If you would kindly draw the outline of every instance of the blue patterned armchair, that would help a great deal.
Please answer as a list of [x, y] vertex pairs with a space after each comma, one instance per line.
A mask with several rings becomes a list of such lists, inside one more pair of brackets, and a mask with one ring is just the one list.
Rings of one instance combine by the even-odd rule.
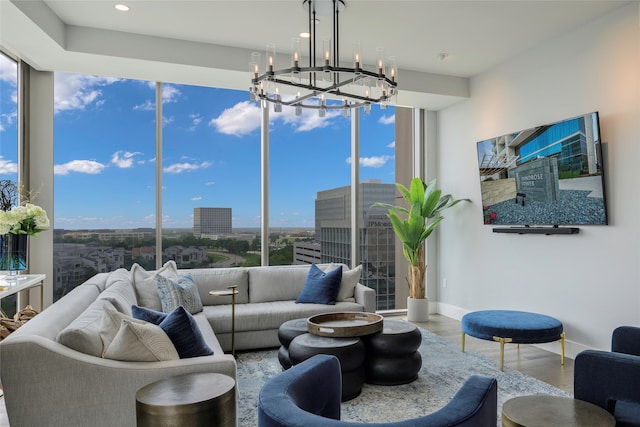
[[574, 366], [574, 398], [590, 402], [607, 410], [615, 416], [617, 427], [640, 427], [640, 327], [623, 326], [615, 329], [612, 335], [611, 352], [594, 350], [586, 350], [577, 355]]
[[412, 427], [427, 426], [438, 427], [442, 426], [495, 427], [497, 422], [497, 381], [493, 378], [478, 376], [470, 377], [447, 405], [434, 413], [418, 418], [403, 421], [387, 423], [357, 423], [340, 421], [341, 381], [340, 361], [334, 356], [324, 355], [317, 355], [279, 374], [268, 381], [261, 390], [258, 401], [258, 427], [306, 427], [345, 426]]

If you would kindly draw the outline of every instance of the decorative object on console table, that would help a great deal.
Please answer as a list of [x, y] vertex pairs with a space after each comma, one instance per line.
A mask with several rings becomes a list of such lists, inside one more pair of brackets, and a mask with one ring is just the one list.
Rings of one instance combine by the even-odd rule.
[[[409, 262], [409, 295], [407, 303], [408, 313], [408, 320], [419, 322], [428, 320], [428, 298], [426, 294], [425, 277], [426, 267], [425, 263], [424, 246], [426, 240], [444, 218], [441, 214], [443, 210], [450, 208], [462, 201], [471, 201], [467, 199], [454, 199], [450, 194], [442, 195], [442, 191], [436, 188], [436, 183], [435, 179], [426, 184], [416, 176], [412, 181], [409, 189], [400, 183], [396, 183], [396, 187], [400, 192], [405, 202], [405, 206], [396, 206], [383, 203], [375, 203], [374, 206], [382, 206], [388, 208], [388, 215], [395, 233], [402, 244], [404, 256]], [[406, 220], [401, 219], [399, 214], [406, 216]]]
[[0, 235], [0, 271], [9, 271], [9, 276], [17, 275], [19, 271], [26, 270], [28, 266], [28, 235], [24, 234], [14, 234], [9, 233]]
[[20, 271], [28, 269], [28, 236], [34, 236], [50, 227], [49, 220], [45, 210], [38, 206], [27, 202], [23, 205], [14, 206], [20, 194], [20, 188], [12, 181], [3, 179], [0, 183], [0, 270], [9, 271], [10, 276], [18, 275]]

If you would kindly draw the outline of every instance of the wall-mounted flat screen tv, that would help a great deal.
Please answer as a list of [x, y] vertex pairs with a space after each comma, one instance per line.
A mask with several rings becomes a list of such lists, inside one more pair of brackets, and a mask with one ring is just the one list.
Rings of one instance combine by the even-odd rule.
[[520, 131], [478, 142], [477, 148], [482, 197], [484, 223], [496, 225], [607, 225], [607, 217], [604, 178], [604, 171], [598, 113], [594, 112], [585, 115]]

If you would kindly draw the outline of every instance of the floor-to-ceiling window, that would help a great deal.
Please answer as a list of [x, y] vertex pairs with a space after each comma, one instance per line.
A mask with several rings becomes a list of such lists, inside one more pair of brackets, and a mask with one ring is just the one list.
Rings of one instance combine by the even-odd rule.
[[54, 88], [54, 200], [55, 204], [54, 239], [54, 301], [95, 273], [111, 271], [122, 267], [129, 268], [135, 261], [151, 269], [156, 268], [154, 251], [148, 249], [155, 247], [155, 83], [77, 74], [56, 73]]
[[[0, 192], [2, 196], [0, 200], [0, 210], [7, 210], [17, 204], [18, 172], [18, 126], [17, 122], [18, 90], [18, 66], [17, 62], [0, 52]], [[10, 316], [15, 312], [15, 296], [2, 299], [2, 310]]]
[[[294, 251], [310, 250], [320, 242], [319, 233], [327, 224], [318, 212], [317, 200], [320, 193], [350, 185], [350, 168], [349, 157], [351, 149], [350, 130], [350, 118], [343, 116], [340, 110], [327, 110], [324, 117], [320, 117], [317, 109], [303, 109], [301, 115], [295, 116], [295, 108], [283, 106], [281, 113], [270, 111], [269, 134], [270, 150], [269, 176], [270, 190], [269, 205], [270, 209], [269, 222], [270, 253], [269, 264], [280, 264], [305, 263], [321, 260], [310, 258], [301, 263], [299, 255], [294, 255]], [[339, 207], [340, 212], [335, 214], [342, 222], [340, 226], [348, 227], [349, 199], [346, 204]]]
[[246, 91], [241, 91], [182, 85], [162, 84], [163, 112], [162, 164], [163, 260], [174, 259], [180, 268], [209, 267], [227, 267], [249, 265], [260, 265], [259, 251], [260, 225], [260, 112], [257, 106], [247, 101]]

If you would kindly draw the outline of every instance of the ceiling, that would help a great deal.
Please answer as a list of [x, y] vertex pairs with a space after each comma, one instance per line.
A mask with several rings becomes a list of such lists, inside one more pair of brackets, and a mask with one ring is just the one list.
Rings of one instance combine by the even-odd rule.
[[[24, 59], [38, 69], [77, 72], [243, 89], [248, 88], [248, 63], [251, 50], [264, 52], [266, 43], [275, 43], [282, 60], [287, 63], [291, 39], [307, 28], [307, 13], [300, 0], [215, 0], [211, 1], [121, 0], [132, 8], [125, 13], [114, 10], [115, 1], [37, 0], [0, 0], [0, 45], [11, 53]], [[469, 96], [469, 79], [499, 65], [508, 59], [572, 30], [630, 2], [609, 0], [531, 1], [524, 0], [492, 1], [347, 0], [346, 7], [340, 18], [341, 61], [351, 62], [353, 41], [360, 41], [365, 63], [375, 63], [376, 47], [384, 46], [386, 54], [395, 56], [399, 70], [400, 104], [439, 109]], [[318, 38], [331, 36], [331, 18], [322, 16], [317, 26]]]

